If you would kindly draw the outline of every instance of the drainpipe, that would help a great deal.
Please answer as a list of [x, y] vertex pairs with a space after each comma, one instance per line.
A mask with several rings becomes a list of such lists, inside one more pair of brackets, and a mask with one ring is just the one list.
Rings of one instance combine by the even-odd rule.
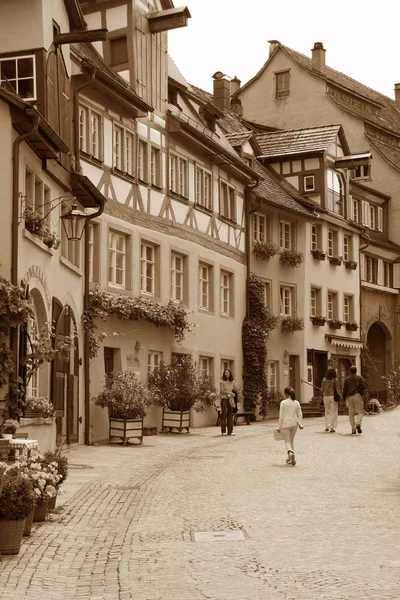
[[[360, 325], [360, 338], [361, 336], [362, 311], [362, 291], [361, 268], [361, 251], [367, 248], [370, 244], [370, 237], [368, 232], [363, 231], [360, 237], [364, 240], [364, 245], [359, 245], [359, 303]], [[360, 370], [361, 372], [361, 367]]]
[[80, 155], [79, 130], [79, 95], [82, 90], [93, 83], [95, 79], [95, 71], [91, 69], [90, 74], [91, 76], [89, 80], [86, 81], [75, 89], [73, 99], [74, 121], [74, 141], [75, 163], [75, 172], [81, 172]]
[[246, 265], [246, 317], [248, 317], [250, 312], [249, 293], [249, 282], [251, 267], [251, 262], [250, 257], [251, 253], [250, 232], [250, 216], [260, 208], [261, 204], [260, 201], [255, 208], [250, 210], [249, 206], [250, 202], [250, 192], [258, 185], [258, 181], [256, 181], [251, 183], [246, 186], [245, 201], [245, 243]]
[[[84, 336], [84, 391], [85, 413], [85, 422], [84, 437], [86, 445], [91, 445], [91, 421], [90, 398], [90, 361], [89, 338], [89, 332], [85, 329]], [[104, 210], [104, 201], [99, 206], [99, 210], [95, 213], [87, 218], [85, 224], [84, 253], [84, 311], [89, 310], [89, 292], [90, 288], [89, 273], [89, 221], [101, 215]]]
[[[18, 252], [19, 242], [18, 238], [19, 216], [19, 178], [20, 148], [21, 144], [35, 135], [38, 131], [40, 120], [39, 114], [33, 108], [27, 108], [25, 112], [30, 119], [31, 125], [30, 130], [25, 133], [18, 136], [13, 142], [12, 159], [12, 211], [11, 234], [11, 267], [10, 271], [11, 283], [16, 286], [18, 285]], [[13, 354], [13, 361], [16, 375], [18, 375], [18, 327], [12, 327], [10, 333], [10, 348]], [[10, 388], [9, 393], [11, 399], [14, 396]]]

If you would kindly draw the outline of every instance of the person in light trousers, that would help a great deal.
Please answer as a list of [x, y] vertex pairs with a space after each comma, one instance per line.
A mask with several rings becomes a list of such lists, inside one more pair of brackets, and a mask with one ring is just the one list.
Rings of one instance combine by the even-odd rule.
[[[338, 420], [338, 408], [339, 402], [342, 398], [335, 368], [329, 367], [321, 384], [321, 392], [323, 400], [325, 412], [325, 432], [335, 432]], [[335, 401], [335, 391], [337, 399]]]
[[287, 464], [295, 465], [296, 461], [294, 449], [294, 440], [298, 427], [303, 430], [302, 416], [302, 412], [300, 404], [295, 397], [295, 390], [289, 386], [284, 389], [285, 399], [280, 404], [278, 427], [278, 432], [282, 431], [288, 456], [286, 460]]
[[345, 379], [343, 391], [343, 397], [346, 401], [352, 433], [353, 434], [361, 434], [362, 430], [361, 426], [364, 412], [364, 402], [363, 397], [366, 390], [366, 386], [364, 378], [357, 374], [357, 368], [354, 366], [350, 366], [350, 375]]

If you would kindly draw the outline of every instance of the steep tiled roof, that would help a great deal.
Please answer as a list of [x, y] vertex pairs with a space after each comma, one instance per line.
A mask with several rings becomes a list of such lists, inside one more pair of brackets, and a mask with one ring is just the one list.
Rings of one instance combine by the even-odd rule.
[[341, 128], [341, 125], [330, 125], [326, 126], [295, 130], [273, 132], [269, 132], [255, 135], [259, 144], [263, 155], [270, 157], [300, 154], [315, 152], [324, 152], [336, 139]]
[[372, 146], [376, 148], [377, 150], [386, 160], [389, 163], [396, 169], [400, 171], [400, 149], [384, 143], [380, 141], [373, 138], [367, 134], [365, 134], [369, 140]]
[[192, 90], [191, 86], [190, 85], [186, 80], [171, 57], [168, 54], [168, 76], [175, 81], [183, 86], [190, 91]]
[[[376, 231], [368, 231], [368, 235], [370, 239], [370, 243], [373, 245], [378, 245], [387, 249], [395, 252], [400, 254], [400, 245], [393, 242], [388, 239], [385, 234]], [[364, 251], [368, 252], [368, 246]]]
[[243, 132], [239, 132], [227, 134], [226, 135], [227, 138], [233, 147], [235, 147], [240, 146], [251, 138], [253, 134], [251, 131], [245, 131]]

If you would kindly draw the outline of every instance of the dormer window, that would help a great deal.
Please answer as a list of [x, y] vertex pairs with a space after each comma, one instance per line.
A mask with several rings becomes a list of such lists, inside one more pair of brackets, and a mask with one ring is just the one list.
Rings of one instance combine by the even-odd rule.
[[32, 54], [25, 56], [0, 58], [0, 85], [7, 89], [14, 92], [24, 99], [31, 101], [36, 100], [36, 81], [35, 58]]

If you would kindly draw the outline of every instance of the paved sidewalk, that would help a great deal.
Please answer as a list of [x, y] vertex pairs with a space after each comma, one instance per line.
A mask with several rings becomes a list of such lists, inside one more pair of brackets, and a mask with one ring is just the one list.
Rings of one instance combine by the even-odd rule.
[[[308, 419], [296, 438], [298, 465], [286, 466], [284, 444], [273, 440], [275, 421], [235, 427], [236, 437], [219, 436], [217, 427], [197, 429], [186, 435], [166, 434], [144, 438], [144, 445], [135, 447], [105, 446], [82, 447], [68, 451], [70, 474], [58, 503], [59, 508], [45, 523], [36, 525], [30, 538], [26, 538], [18, 556], [1, 558], [0, 567], [0, 599], [81, 600], [360, 600], [398, 600], [400, 596], [399, 518], [400, 482], [400, 410], [364, 418], [362, 435], [351, 435], [347, 417], [340, 417], [337, 434], [325, 433], [323, 418]], [[238, 540], [212, 536], [204, 541], [193, 541], [200, 532], [243, 534]]]

